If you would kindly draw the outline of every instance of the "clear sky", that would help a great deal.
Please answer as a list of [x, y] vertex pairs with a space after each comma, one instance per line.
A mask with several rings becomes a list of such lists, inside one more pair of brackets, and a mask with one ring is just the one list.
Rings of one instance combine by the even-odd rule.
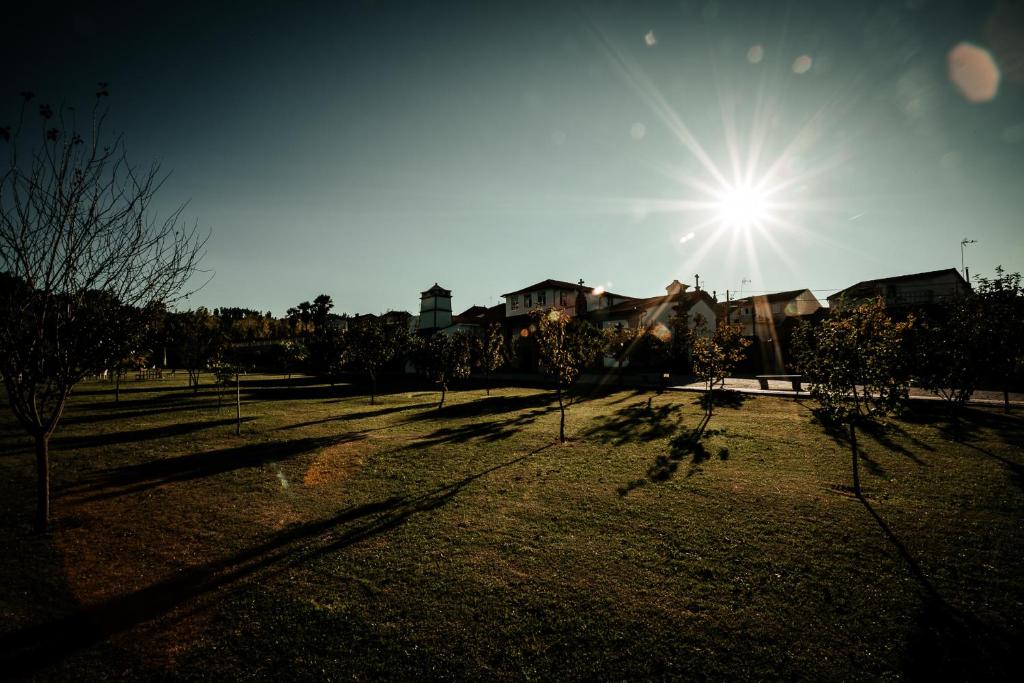
[[8, 116], [22, 88], [49, 102], [89, 103], [97, 81], [110, 82], [113, 128], [124, 131], [131, 157], [143, 164], [157, 157], [173, 173], [160, 195], [164, 209], [188, 199], [187, 214], [212, 231], [204, 266], [216, 274], [191, 304], [249, 307], [276, 313], [325, 291], [344, 312], [416, 311], [420, 292], [437, 282], [454, 291], [454, 308], [501, 302], [500, 294], [546, 278], [578, 280], [632, 296], [653, 296], [674, 278], [712, 290], [755, 292], [810, 287], [823, 297], [858, 280], [960, 266], [960, 239], [978, 240], [965, 251], [972, 273], [1024, 269], [1024, 32], [1021, 3], [924, 0], [889, 2], [398, 2], [368, 1], [275, 7], [270, 3], [125, 5], [78, 3], [65, 12], [42, 6], [8, 23], [17, 28], [4, 45], [0, 115]]

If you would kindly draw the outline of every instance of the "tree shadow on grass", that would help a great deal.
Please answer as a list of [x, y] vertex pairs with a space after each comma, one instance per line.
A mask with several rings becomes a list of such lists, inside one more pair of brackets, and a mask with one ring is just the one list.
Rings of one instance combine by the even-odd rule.
[[[156, 381], [148, 381], [144, 384], [140, 384], [137, 380], [122, 381], [119, 391], [121, 395], [128, 395], [149, 393], [160, 394], [169, 394], [180, 393], [186, 390], [186, 386], [176, 383], [161, 384]], [[114, 396], [116, 386], [112, 383], [98, 383], [90, 382], [86, 384], [80, 383], [73, 388], [73, 394], [77, 396]]]
[[217, 405], [211, 401], [209, 402], [195, 402], [188, 404], [132, 409], [126, 410], [119, 408], [107, 412], [97, 411], [95, 405], [82, 406], [87, 412], [67, 414], [61, 421], [62, 426], [81, 424], [90, 424], [107, 421], [164, 415], [176, 412], [215, 410]]
[[915, 453], [892, 438], [893, 434], [912, 440], [917, 445], [929, 451], [934, 451], [933, 447], [918, 441], [903, 429], [893, 422], [887, 421], [883, 423], [870, 421], [857, 426], [861, 433], [865, 434], [881, 446], [889, 450], [903, 455], [922, 468], [931, 466]]
[[[866, 420], [857, 424], [857, 431], [872, 439], [883, 448], [902, 455], [921, 467], [930, 467], [929, 463], [922, 459], [918, 454], [894, 440], [891, 435], [896, 434], [906, 438], [928, 451], [935, 451], [933, 447], [918, 440], [893, 422], [875, 422]], [[821, 427], [834, 443], [846, 449], [850, 448], [848, 425], [835, 420], [819, 407], [806, 406], [812, 414], [812, 422]], [[863, 462], [869, 473], [880, 476], [885, 476], [885, 469], [859, 443], [858, 448], [859, 461]]]
[[1024, 418], [1018, 414], [1007, 414], [997, 407], [982, 407], [975, 405], [965, 405], [959, 413], [955, 423], [945, 402], [933, 401], [919, 401], [912, 404], [911, 408], [904, 413], [902, 419], [907, 422], [935, 426], [949, 438], [953, 440], [967, 443], [982, 438], [986, 430], [995, 435], [1008, 444], [1016, 445], [1024, 442]]
[[982, 454], [999, 462], [1009, 473], [1010, 480], [1019, 490], [1024, 491], [1024, 465], [998, 454], [971, 443], [964, 443], [964, 445]]
[[[621, 392], [624, 394], [615, 400], [609, 402], [608, 405], [617, 405], [644, 394], [646, 390], [640, 389], [636, 389], [628, 392]], [[601, 398], [612, 395], [619, 392], [610, 391], [600, 396]]]
[[478, 417], [505, 413], [533, 408], [545, 408], [554, 403], [556, 397], [546, 392], [542, 392], [534, 394], [515, 396], [494, 396], [458, 403], [451, 403], [439, 409], [431, 411], [424, 411], [410, 416], [405, 422], [434, 421], [444, 421], [456, 419]]
[[1006, 677], [1010, 670], [1012, 649], [1006, 641], [1005, 634], [994, 631], [972, 615], [963, 613], [948, 603], [939, 592], [917, 561], [865, 496], [856, 496], [904, 561], [910, 572], [924, 593], [922, 608], [915, 622], [904, 656], [905, 673], [913, 680], [998, 680]]
[[[646, 472], [646, 478], [634, 480], [616, 490], [623, 497], [633, 490], [649, 483], [661, 483], [670, 480], [676, 473], [682, 463], [689, 459], [690, 466], [685, 476], [691, 477], [702, 472], [702, 465], [713, 458], [712, 452], [704, 445], [703, 440], [722, 433], [716, 430], [706, 431], [706, 419], [698, 428], [691, 430], [684, 430], [670, 440], [668, 453], [657, 456]], [[722, 446], [715, 455], [722, 461], [730, 459], [729, 449]]]
[[663, 404], [653, 408], [650, 400], [635, 403], [618, 409], [609, 417], [599, 419], [599, 424], [584, 433], [584, 437], [591, 437], [603, 443], [619, 446], [631, 442], [639, 442], [665, 438], [672, 435], [680, 427], [675, 415], [682, 409], [678, 404]]
[[[68, 407], [68, 412], [88, 411], [89, 414], [106, 410], [115, 415], [137, 409], [156, 408], [177, 409], [193, 407], [204, 405], [211, 405], [216, 398], [219, 391], [210, 391], [202, 390], [197, 393], [188, 392], [187, 394], [179, 390], [178, 392], [161, 394], [144, 398], [131, 398], [118, 401], [111, 400], [105, 401], [71, 402]], [[72, 400], [76, 395], [72, 394]]]
[[359, 412], [347, 413], [335, 416], [330, 416], [325, 418], [279, 427], [278, 430], [288, 430], [311, 426], [333, 422], [340, 422], [365, 419], [429, 407], [436, 405], [435, 402], [404, 405]]
[[328, 446], [365, 439], [360, 433], [340, 436], [296, 439], [291, 441], [257, 443], [160, 459], [111, 469], [101, 473], [82, 483], [63, 488], [61, 493], [79, 496], [81, 501], [103, 500], [136, 493], [168, 484], [199, 479], [241, 469], [250, 468], [287, 459]]
[[347, 508], [332, 517], [292, 527], [273, 535], [266, 541], [225, 558], [188, 569], [140, 590], [108, 599], [62, 618], [0, 636], [0, 665], [5, 674], [20, 676], [38, 673], [50, 664], [78, 650], [98, 643], [143, 623], [166, 616], [188, 603], [220, 590], [227, 590], [259, 572], [264, 581], [274, 572], [341, 550], [399, 527], [416, 515], [434, 510], [446, 504], [471, 483], [495, 471], [521, 462], [554, 445], [549, 444], [527, 454], [471, 474], [457, 481], [414, 495], [393, 496], [383, 500]]
[[[141, 429], [120, 431], [80, 436], [55, 436], [50, 444], [56, 449], [86, 449], [125, 443], [142, 442], [184, 435], [208, 429], [236, 424], [236, 419], [232, 417], [218, 420], [205, 420], [170, 424]], [[251, 422], [256, 418], [250, 417], [242, 417], [241, 422]]]
[[[241, 381], [241, 391], [250, 400], [261, 401], [335, 400], [352, 397], [365, 397], [369, 403], [371, 391], [371, 384], [368, 377], [347, 377], [332, 384], [328, 381], [318, 378], [306, 378], [300, 383], [288, 383], [280, 381], [257, 379]], [[388, 395], [408, 393], [412, 388], [419, 388], [420, 384], [414, 377], [402, 378], [383, 376], [378, 379], [375, 395], [378, 399]]]
[[712, 407], [720, 407], [734, 409], [739, 409], [742, 405], [753, 397], [744, 393], [727, 389], [715, 389], [709, 393], [704, 391], [692, 402], [696, 405], [699, 405], [702, 409], [707, 410], [709, 401], [712, 401]]
[[493, 420], [481, 422], [473, 422], [454, 427], [442, 427], [410, 444], [410, 448], [423, 448], [443, 444], [452, 444], [465, 443], [473, 441], [494, 442], [506, 439], [513, 436], [526, 426], [535, 422], [541, 417], [557, 409], [549, 407], [525, 412], [520, 412], [514, 417], [504, 420]]

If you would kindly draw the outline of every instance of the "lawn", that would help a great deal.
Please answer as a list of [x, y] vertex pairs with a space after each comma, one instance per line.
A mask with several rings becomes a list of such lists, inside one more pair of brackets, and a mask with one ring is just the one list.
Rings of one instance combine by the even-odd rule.
[[962, 441], [953, 441], [936, 407], [918, 407], [883, 431], [863, 436], [865, 501], [850, 495], [849, 451], [811, 420], [810, 403], [762, 396], [719, 406], [699, 450], [678, 438], [700, 422], [695, 393], [616, 392], [590, 397], [568, 410], [569, 443], [557, 445], [558, 413], [552, 392], [530, 389], [454, 391], [439, 412], [434, 391], [386, 389], [375, 405], [351, 387], [258, 376], [244, 379], [241, 436], [235, 436], [234, 411], [208, 386], [195, 396], [178, 380], [128, 383], [116, 405], [108, 384], [82, 384], [53, 440], [54, 525], [46, 537], [30, 533], [34, 486], [31, 441], [20, 435], [6, 406], [0, 418], [0, 583], [0, 670], [19, 677], [92, 679], [285, 677], [289, 679], [530, 678], [859, 679], [902, 678], [1011, 679], [1024, 638], [1024, 419], [992, 409], [970, 409]]

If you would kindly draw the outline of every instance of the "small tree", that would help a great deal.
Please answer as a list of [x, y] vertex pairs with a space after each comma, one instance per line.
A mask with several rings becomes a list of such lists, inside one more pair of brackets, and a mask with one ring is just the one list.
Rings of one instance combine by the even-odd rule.
[[287, 375], [289, 379], [294, 371], [301, 367], [308, 357], [308, 350], [302, 343], [296, 340], [286, 340], [278, 346], [279, 350], [279, 359], [282, 369]]
[[360, 370], [367, 373], [371, 383], [371, 405], [375, 404], [375, 398], [377, 391], [377, 376], [380, 369], [409, 347], [408, 331], [395, 324], [389, 324], [377, 319], [371, 319], [352, 324], [345, 335], [345, 347], [348, 360]]
[[997, 266], [994, 278], [977, 277], [976, 293], [983, 313], [981, 334], [984, 341], [984, 361], [989, 372], [1001, 382], [1004, 398], [1004, 411], [1010, 411], [1009, 394], [1011, 382], [1019, 375], [1024, 362], [1024, 287], [1019, 273], [1006, 273], [1001, 266]]
[[[670, 335], [668, 342], [668, 359], [672, 366], [673, 371], [688, 374], [692, 371], [692, 365], [694, 333], [690, 325], [689, 317], [686, 313], [673, 315], [669, 320], [668, 328]], [[704, 319], [699, 314], [697, 322]]]
[[487, 334], [480, 347], [480, 355], [479, 364], [485, 374], [485, 387], [487, 395], [490, 396], [491, 382], [491, 376], [495, 371], [504, 366], [507, 361], [504, 338], [500, 323], [492, 323], [487, 330]]
[[220, 390], [218, 394], [218, 414], [220, 410], [224, 392], [234, 386], [236, 395], [236, 435], [240, 435], [240, 375], [243, 369], [237, 361], [230, 358], [230, 354], [225, 354], [225, 356], [212, 362], [210, 368], [215, 377]]
[[620, 323], [603, 331], [605, 338], [605, 353], [615, 359], [617, 366], [621, 371], [623, 364], [630, 359], [636, 343], [643, 331], [627, 327]]
[[[333, 384], [342, 371], [342, 367], [347, 361], [347, 346], [349, 338], [340, 330], [323, 326], [317, 328], [311, 335], [307, 337], [304, 345], [305, 353], [304, 360], [309, 370], [314, 374], [327, 379]], [[297, 345], [298, 341], [291, 344]]]
[[661, 325], [655, 325], [639, 331], [630, 354], [630, 362], [638, 364], [642, 366], [661, 370], [665, 368], [670, 360], [671, 348], [670, 336], [666, 328]]
[[450, 336], [440, 333], [425, 339], [418, 339], [415, 343], [412, 356], [413, 364], [433, 382], [438, 385], [441, 393], [438, 409], [443, 407], [450, 380], [468, 377], [470, 372], [471, 364], [470, 352], [471, 348], [471, 339], [464, 333], [458, 332]]
[[209, 367], [221, 356], [226, 345], [226, 340], [219, 320], [204, 307], [200, 307], [194, 310], [172, 313], [168, 317], [168, 332], [177, 362], [186, 369], [188, 376], [188, 385], [194, 393], [198, 393], [201, 372]]
[[550, 309], [543, 311], [531, 311], [532, 326], [541, 363], [544, 369], [555, 378], [556, 394], [560, 411], [559, 441], [565, 443], [565, 413], [567, 406], [566, 391], [572, 387], [584, 369], [594, 363], [600, 356], [605, 344], [605, 339], [601, 332], [588, 323], [577, 318], [570, 318], [561, 311]]
[[702, 316], [698, 316], [697, 323], [694, 330], [692, 346], [694, 374], [705, 383], [705, 393], [704, 402], [705, 416], [699, 431], [703, 431], [712, 417], [714, 405], [714, 384], [721, 382], [732, 373], [735, 367], [743, 358], [745, 349], [752, 342], [742, 336], [742, 325], [720, 321], [713, 334], [706, 334], [707, 323]]
[[903, 322], [894, 322], [887, 314], [882, 299], [876, 299], [824, 320], [817, 327], [804, 322], [794, 335], [794, 353], [797, 366], [811, 383], [810, 395], [820, 406], [819, 415], [828, 423], [848, 430], [852, 460], [853, 487], [856, 495], [861, 495], [856, 429], [897, 409], [906, 398], [909, 381], [903, 346], [906, 335], [915, 322], [912, 316]]
[[29, 115], [33, 94], [24, 92], [20, 118], [16, 126], [0, 126], [0, 145], [7, 149], [7, 162], [0, 172], [0, 369], [12, 410], [21, 426], [35, 441], [38, 503], [35, 525], [42, 532], [49, 522], [49, 443], [73, 386], [85, 376], [109, 367], [115, 359], [111, 347], [102, 343], [107, 331], [123, 322], [110, 314], [125, 307], [142, 308], [178, 299], [197, 268], [205, 242], [194, 230], [180, 226], [181, 207], [161, 221], [154, 220], [150, 205], [164, 178], [157, 164], [143, 169], [129, 164], [121, 136], [108, 137], [103, 129], [107, 111], [99, 104], [109, 94], [102, 84], [91, 117], [80, 126], [73, 109], [40, 104], [37, 118]]
[[984, 319], [978, 298], [966, 294], [921, 320], [915, 332], [915, 352], [916, 358], [914, 374], [921, 386], [937, 394], [947, 402], [954, 431], [957, 430], [959, 413], [976, 388], [985, 362]]

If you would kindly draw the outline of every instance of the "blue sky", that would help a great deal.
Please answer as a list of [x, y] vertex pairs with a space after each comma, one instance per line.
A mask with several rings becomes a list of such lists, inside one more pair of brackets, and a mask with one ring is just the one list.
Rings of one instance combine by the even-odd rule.
[[[367, 2], [276, 8], [267, 3], [166, 8], [82, 6], [53, 18], [26, 16], [20, 41], [5, 46], [5, 63], [20, 65], [3, 76], [6, 114], [24, 87], [50, 101], [87, 102], [97, 81], [110, 81], [112, 127], [124, 131], [133, 160], [159, 159], [172, 174], [160, 197], [163, 210], [188, 199], [187, 214], [212, 231], [204, 266], [215, 275], [190, 304], [243, 306], [276, 312], [325, 291], [343, 312], [416, 309], [419, 293], [437, 281], [454, 292], [455, 308], [500, 302], [499, 294], [549, 277], [576, 280], [637, 296], [654, 295], [674, 278], [716, 290], [772, 291], [810, 286], [823, 296], [859, 280], [960, 265], [960, 239], [973, 238], [966, 260], [973, 273], [990, 274], [995, 265], [1024, 270], [1024, 78], [1020, 72], [1024, 29], [1019, 14], [996, 2], [722, 2], [430, 3]], [[963, 41], [986, 49], [1003, 72], [995, 97], [970, 103], [949, 76], [948, 52]], [[725, 186], [736, 185], [733, 160], [750, 185], [775, 192], [759, 201], [757, 224], [722, 225]]]

